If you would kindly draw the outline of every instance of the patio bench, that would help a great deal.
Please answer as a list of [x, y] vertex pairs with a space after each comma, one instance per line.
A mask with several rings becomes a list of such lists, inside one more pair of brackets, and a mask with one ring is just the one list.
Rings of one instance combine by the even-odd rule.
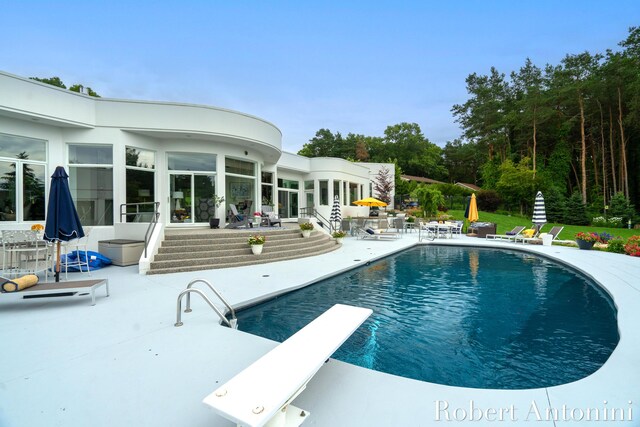
[[108, 279], [97, 279], [93, 280], [86, 280], [66, 282], [58, 282], [40, 283], [19, 291], [2, 293], [0, 295], [0, 301], [10, 299], [26, 299], [50, 297], [81, 296], [91, 295], [92, 306], [96, 304], [95, 297], [95, 291], [98, 287], [105, 286], [106, 290], [106, 296], [109, 297]]
[[209, 395], [202, 401], [221, 415], [239, 425], [255, 427], [266, 425], [273, 426], [299, 426], [309, 414], [289, 404], [305, 389], [305, 386], [329, 358], [371, 314], [373, 310], [340, 304], [336, 304], [288, 339], [259, 359]]

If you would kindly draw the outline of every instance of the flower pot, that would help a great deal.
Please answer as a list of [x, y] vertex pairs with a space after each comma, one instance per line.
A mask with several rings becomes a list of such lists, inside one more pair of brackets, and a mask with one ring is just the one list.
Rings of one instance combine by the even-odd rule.
[[578, 245], [579, 249], [588, 250], [589, 250], [593, 247], [594, 243], [595, 242], [588, 242], [583, 240], [577, 239], [576, 242]]
[[306, 238], [310, 237], [311, 231], [312, 230], [301, 230], [302, 234], [303, 237]]
[[262, 253], [263, 247], [265, 245], [255, 244], [250, 246], [253, 254], [256, 255], [258, 255]]
[[341, 238], [335, 238], [337, 244], [342, 244], [344, 239], [345, 238], [339, 237]]
[[218, 229], [219, 227], [220, 219], [218, 218], [210, 218], [209, 220], [209, 224], [211, 229]]

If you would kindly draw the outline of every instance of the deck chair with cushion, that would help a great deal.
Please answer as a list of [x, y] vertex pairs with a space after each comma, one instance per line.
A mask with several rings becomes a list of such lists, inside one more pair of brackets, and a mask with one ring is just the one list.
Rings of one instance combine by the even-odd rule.
[[369, 228], [356, 227], [356, 238], [363, 240], [394, 240], [398, 239], [402, 237], [400, 233], [394, 232], [380, 231]]
[[531, 228], [523, 230], [514, 240], [514, 242], [524, 242], [525, 240], [538, 239], [538, 238], [544, 225], [545, 224], [539, 225], [534, 224]]
[[547, 233], [538, 233], [538, 236], [528, 238], [521, 236], [515, 242], [530, 243], [538, 244], [542, 243], [542, 238], [545, 234], [552, 236], [552, 241], [556, 239], [564, 227], [562, 226], [555, 226]]
[[266, 205], [262, 207], [262, 219], [261, 224], [266, 225], [270, 227], [277, 226], [275, 225], [281, 226], [281, 221], [277, 214], [273, 209], [273, 206]]
[[486, 239], [502, 240], [511, 241], [515, 241], [516, 237], [520, 235], [524, 231], [526, 227], [524, 226], [517, 226], [512, 229], [504, 234], [487, 234]]
[[251, 202], [250, 202], [244, 212], [240, 213], [237, 209], [235, 204], [230, 204], [229, 206], [232, 213], [229, 217], [229, 222], [225, 228], [228, 229], [233, 229], [237, 228], [244, 227], [252, 228], [252, 217], [247, 214], [251, 207]]

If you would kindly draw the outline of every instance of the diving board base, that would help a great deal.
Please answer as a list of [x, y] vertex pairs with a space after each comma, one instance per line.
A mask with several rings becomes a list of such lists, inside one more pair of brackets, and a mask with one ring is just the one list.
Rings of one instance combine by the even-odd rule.
[[[288, 405], [287, 407], [283, 409], [270, 420], [264, 427], [299, 427], [307, 418], [311, 414], [307, 411], [299, 408], [292, 405]], [[239, 423], [237, 427], [242, 427]]]

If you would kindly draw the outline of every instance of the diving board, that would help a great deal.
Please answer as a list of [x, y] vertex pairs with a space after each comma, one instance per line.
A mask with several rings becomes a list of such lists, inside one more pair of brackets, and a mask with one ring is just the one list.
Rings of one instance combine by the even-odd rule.
[[241, 426], [254, 427], [264, 426], [273, 427], [289, 427], [298, 426], [305, 420], [309, 413], [289, 405], [305, 388], [309, 381], [329, 358], [356, 330], [372, 314], [373, 310], [340, 304], [336, 304], [299, 331], [231, 379], [208, 396], [202, 401], [221, 415]]

